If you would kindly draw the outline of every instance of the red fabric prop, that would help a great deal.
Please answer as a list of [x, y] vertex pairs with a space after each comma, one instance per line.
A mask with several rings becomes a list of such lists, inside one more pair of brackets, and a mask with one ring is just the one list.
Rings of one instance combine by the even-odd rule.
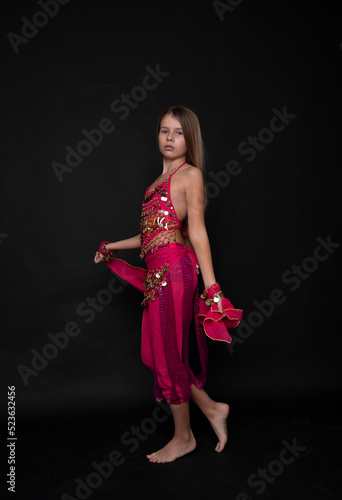
[[214, 302], [211, 306], [207, 306], [204, 300], [200, 298], [199, 313], [198, 315], [200, 323], [203, 327], [206, 335], [213, 340], [224, 341], [230, 344], [232, 340], [229, 334], [228, 328], [235, 328], [241, 322], [243, 311], [239, 309], [235, 309], [231, 303], [226, 297], [222, 297], [222, 306], [225, 316], [221, 313], [218, 307], [218, 304]]

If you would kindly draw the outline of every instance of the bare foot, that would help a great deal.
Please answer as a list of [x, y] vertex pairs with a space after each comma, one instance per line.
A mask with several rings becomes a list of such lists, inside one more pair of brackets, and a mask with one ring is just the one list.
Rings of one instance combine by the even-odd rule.
[[222, 452], [227, 442], [228, 438], [227, 424], [226, 422], [229, 414], [230, 408], [228, 404], [222, 403], [216, 403], [214, 412], [212, 416], [208, 418], [214, 431], [217, 436], [219, 440], [215, 448], [215, 451]]
[[193, 434], [191, 433], [190, 439], [182, 439], [174, 437], [166, 446], [156, 452], [146, 456], [150, 462], [159, 463], [163, 463], [172, 462], [181, 457], [195, 450], [196, 446], [196, 442]]

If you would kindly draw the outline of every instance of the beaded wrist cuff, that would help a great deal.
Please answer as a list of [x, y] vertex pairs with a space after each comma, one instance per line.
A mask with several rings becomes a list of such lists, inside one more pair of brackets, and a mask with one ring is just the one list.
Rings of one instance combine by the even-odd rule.
[[199, 297], [206, 301], [205, 302], [207, 306], [211, 306], [215, 301], [215, 303], [219, 302], [219, 296], [224, 297], [224, 293], [221, 291], [220, 286], [218, 282], [216, 282], [209, 288], [204, 290], [202, 294]]
[[112, 256], [112, 252], [108, 250], [107, 249], [105, 245], [109, 243], [108, 241], [103, 241], [100, 246], [99, 251], [102, 255], [105, 261], [107, 262], [111, 261], [113, 257]]

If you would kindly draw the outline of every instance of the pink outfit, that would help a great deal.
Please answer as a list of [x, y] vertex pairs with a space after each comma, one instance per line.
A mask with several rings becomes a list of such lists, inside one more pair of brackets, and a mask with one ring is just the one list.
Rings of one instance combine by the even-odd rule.
[[176, 243], [176, 234], [177, 228], [180, 229], [183, 237], [188, 236], [182, 228], [182, 224], [179, 220], [172, 204], [170, 189], [171, 185], [171, 177], [187, 162], [184, 162], [163, 182], [159, 184], [149, 192], [150, 185], [146, 191], [142, 207], [141, 222], [140, 226], [141, 236], [141, 251], [140, 256], [141, 260], [150, 250], [152, 254], [165, 244], [171, 242], [172, 237]]
[[[170, 192], [171, 178], [182, 165], [151, 191], [146, 191], [143, 203], [140, 228], [141, 232], [141, 251], [140, 258], [144, 258], [147, 269], [132, 266], [123, 260], [114, 258], [107, 264], [112, 271], [144, 293], [141, 339], [141, 354], [143, 362], [154, 372], [154, 391], [157, 402], [165, 399], [172, 404], [180, 404], [190, 400], [192, 383], [199, 388], [205, 384], [207, 376], [208, 356], [206, 334], [213, 339], [231, 342], [227, 328], [237, 326], [242, 318], [242, 311], [234, 309], [228, 299], [223, 298], [223, 308], [227, 316], [221, 314], [216, 303], [209, 307], [199, 296], [199, 286], [198, 282], [199, 266], [194, 250], [184, 244], [175, 241], [177, 228], [181, 229], [183, 236], [186, 236], [172, 204]], [[194, 327], [201, 370], [200, 374], [194, 375], [189, 365], [189, 333], [192, 323]]]

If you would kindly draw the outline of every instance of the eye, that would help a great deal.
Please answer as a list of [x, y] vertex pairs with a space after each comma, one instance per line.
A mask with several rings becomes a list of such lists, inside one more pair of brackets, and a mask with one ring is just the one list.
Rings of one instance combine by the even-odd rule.
[[178, 134], [183, 135], [182, 132], [177, 132]]

